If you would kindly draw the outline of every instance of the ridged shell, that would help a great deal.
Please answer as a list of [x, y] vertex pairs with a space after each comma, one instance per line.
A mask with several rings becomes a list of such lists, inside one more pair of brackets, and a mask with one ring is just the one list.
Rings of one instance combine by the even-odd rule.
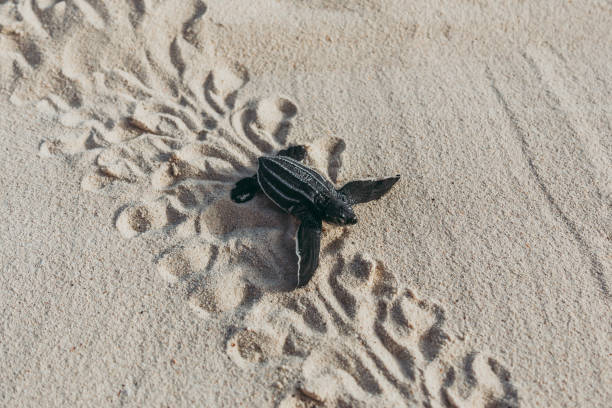
[[282, 156], [260, 157], [257, 178], [263, 192], [281, 208], [291, 214], [293, 209], [306, 206], [315, 210], [317, 199], [324, 197], [331, 197], [335, 192], [334, 186], [322, 176], [314, 170], [290, 158]]

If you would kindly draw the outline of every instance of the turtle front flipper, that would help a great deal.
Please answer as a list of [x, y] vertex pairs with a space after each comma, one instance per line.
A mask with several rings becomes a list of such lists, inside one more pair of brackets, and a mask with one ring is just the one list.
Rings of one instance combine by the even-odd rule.
[[383, 179], [373, 180], [362, 180], [349, 182], [337, 191], [346, 196], [350, 202], [354, 204], [363, 203], [378, 199], [388, 192], [396, 182], [400, 179], [400, 175], [396, 175], [396, 176]]
[[297, 145], [295, 146], [291, 146], [285, 149], [278, 152], [276, 156], [283, 156], [291, 158], [297, 161], [301, 161], [305, 158], [306, 154], [306, 147], [303, 145]]
[[297, 233], [296, 240], [296, 251], [298, 258], [297, 286], [302, 287], [306, 285], [312, 277], [319, 264], [319, 257], [322, 228], [322, 220], [311, 214], [302, 216], [302, 221]]
[[235, 186], [231, 191], [230, 195], [232, 200], [237, 203], [243, 203], [251, 200], [260, 189], [259, 183], [258, 183], [256, 174], [255, 176], [248, 177], [238, 181]]

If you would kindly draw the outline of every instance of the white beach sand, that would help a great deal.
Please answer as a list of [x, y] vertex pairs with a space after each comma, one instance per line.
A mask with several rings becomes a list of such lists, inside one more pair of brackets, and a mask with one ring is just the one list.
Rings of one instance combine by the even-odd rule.
[[[0, 312], [0, 406], [377, 406], [529, 406], [606, 407], [612, 399], [612, 29], [612, 4], [608, 1], [441, 1], [295, 0], [215, 1], [25, 0], [0, 2]], [[324, 226], [320, 269], [306, 288], [293, 290], [297, 259], [293, 247], [297, 223], [262, 196], [239, 206], [228, 199], [233, 182], [256, 171], [256, 158], [296, 143], [309, 146], [307, 162], [340, 186], [350, 180], [401, 174], [403, 179], [383, 199], [357, 207], [358, 225], [345, 227]]]

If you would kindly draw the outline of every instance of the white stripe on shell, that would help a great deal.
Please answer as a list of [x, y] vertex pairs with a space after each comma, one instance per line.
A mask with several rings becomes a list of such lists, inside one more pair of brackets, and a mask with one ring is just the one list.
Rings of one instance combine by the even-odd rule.
[[287, 196], [277, 188], [274, 184], [269, 182], [270, 181], [266, 179], [267, 184], [268, 182], [269, 187], [273, 189], [276, 193], [284, 199], [290, 202], [300, 203], [299, 202], [301, 201], [299, 199], [293, 198]]
[[[290, 158], [282, 156], [274, 157], [282, 162], [288, 163], [304, 171], [308, 174], [312, 176], [315, 181], [316, 181], [326, 190], [330, 188], [330, 184], [326, 184], [326, 180], [317, 172], [315, 170], [303, 165], [300, 163]], [[279, 163], [280, 166], [287, 171], [294, 172], [294, 171], [284, 166]]]
[[[260, 165], [267, 171], [278, 181], [290, 190], [300, 194], [310, 202], [314, 201], [312, 196], [308, 195], [307, 192], [297, 188], [287, 183], [281, 176], [277, 174], [263, 163]], [[299, 202], [299, 200], [293, 199], [289, 199], [290, 201]], [[292, 171], [283, 167], [283, 169], [291, 173]], [[260, 173], [258, 170], [258, 180]], [[271, 187], [274, 184], [269, 183]], [[284, 196], [281, 192], [280, 194]]]
[[[273, 187], [273, 185], [269, 183], [269, 187], [271, 188], [281, 196], [289, 201], [293, 201], [294, 202], [299, 203], [299, 200], [287, 198], [284, 194], [280, 193], [277, 189]], [[272, 197], [268, 194], [266, 193], [266, 196], [271, 200], [280, 208], [288, 212], [291, 212], [278, 202]], [[266, 192], [266, 189], [261, 181], [259, 177], [259, 171], [257, 175], [257, 180], [259, 184], [262, 191]], [[293, 207], [292, 205], [290, 208]]]

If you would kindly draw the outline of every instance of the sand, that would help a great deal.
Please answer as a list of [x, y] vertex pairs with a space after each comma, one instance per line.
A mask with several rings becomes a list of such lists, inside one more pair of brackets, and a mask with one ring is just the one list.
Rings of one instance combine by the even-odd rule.
[[[26, 0], [0, 2], [0, 279], [0, 406], [377, 406], [530, 406], [605, 407], [612, 399], [612, 329], [611, 324], [612, 248], [612, 4], [608, 1], [446, 1], [290, 0], [268, 1]], [[241, 206], [228, 199], [233, 183], [255, 171], [257, 157], [296, 144], [308, 145], [307, 162], [339, 186], [354, 179], [402, 174], [402, 179], [383, 199], [357, 207], [358, 225], [347, 227], [324, 226], [320, 267], [308, 287], [294, 291], [296, 264], [294, 240], [298, 222], [261, 195]]]

